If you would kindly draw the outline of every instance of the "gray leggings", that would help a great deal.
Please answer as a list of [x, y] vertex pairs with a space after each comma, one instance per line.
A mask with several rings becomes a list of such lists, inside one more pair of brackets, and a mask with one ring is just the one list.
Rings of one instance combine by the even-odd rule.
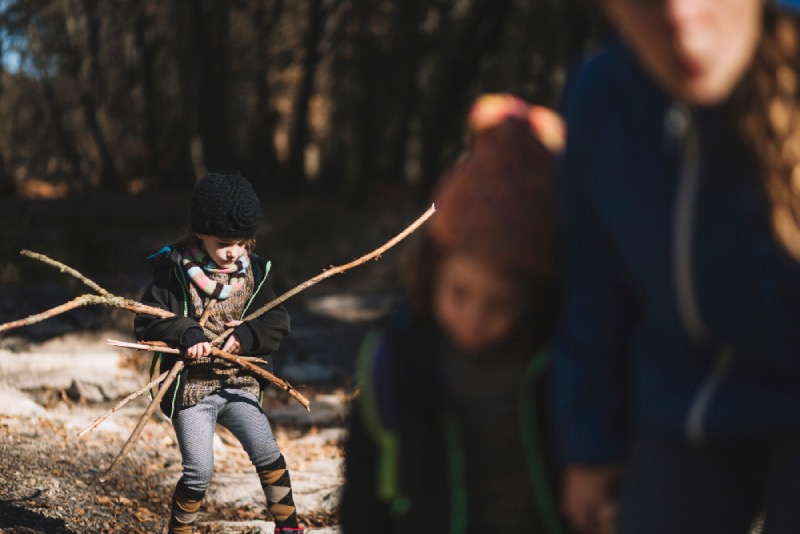
[[182, 457], [183, 467], [182, 485], [192, 491], [203, 492], [209, 487], [212, 478], [214, 465], [213, 438], [216, 423], [220, 424], [232, 432], [241, 443], [253, 464], [257, 468], [268, 465], [277, 460], [281, 455], [267, 418], [255, 396], [245, 391], [234, 389], [225, 389], [215, 391], [207, 396], [198, 404], [178, 411], [172, 419]]

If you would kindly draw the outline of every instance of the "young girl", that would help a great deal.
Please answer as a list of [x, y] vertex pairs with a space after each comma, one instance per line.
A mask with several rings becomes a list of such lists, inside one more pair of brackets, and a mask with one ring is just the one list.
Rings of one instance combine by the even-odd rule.
[[554, 113], [512, 97], [492, 95], [481, 98], [470, 113], [471, 148], [446, 176], [434, 199], [438, 210], [427, 226], [410, 271], [410, 308], [395, 312], [383, 333], [365, 341], [360, 371], [362, 387], [350, 417], [350, 433], [345, 449], [345, 485], [340, 511], [344, 533], [439, 532], [563, 532], [554, 503], [546, 398], [548, 358], [546, 348], [553, 332], [556, 293], [554, 216], [551, 198], [551, 153], [560, 150], [564, 127]]
[[582, 66], [569, 85], [564, 107], [569, 133], [560, 183], [566, 272], [564, 318], [555, 353], [555, 387], [564, 454], [568, 459], [563, 507], [575, 526], [586, 532], [606, 532], [616, 508], [616, 489], [624, 464], [618, 533], [746, 533], [758, 511], [765, 511], [764, 533], [799, 532], [800, 515], [800, 266], [800, 34], [796, 16], [765, 0], [604, 0], [600, 2], [623, 38]]
[[[276, 297], [266, 278], [271, 264], [252, 253], [257, 224], [261, 216], [259, 200], [249, 182], [241, 175], [209, 174], [196, 183], [191, 200], [190, 212], [192, 237], [179, 244], [166, 247], [150, 258], [155, 268], [154, 278], [140, 302], [174, 312], [177, 317], [164, 319], [139, 314], [135, 319], [135, 334], [138, 340], [159, 340], [184, 350], [185, 367], [162, 401], [162, 410], [172, 419], [183, 460], [183, 474], [174, 492], [169, 533], [190, 533], [213, 473], [213, 435], [217, 422], [227, 428], [239, 439], [257, 471], [277, 533], [299, 532], [288, 470], [260, 403], [260, 394], [265, 384], [241, 367], [210, 357], [211, 347], [201, 325], [218, 335], [231, 326], [235, 328], [222, 347], [225, 352], [260, 357], [271, 369], [271, 355], [289, 332], [289, 315], [283, 307], [277, 307], [253, 321], [240, 320], [250, 311], [254, 311]], [[171, 367], [176, 360], [164, 356], [160, 367]]]

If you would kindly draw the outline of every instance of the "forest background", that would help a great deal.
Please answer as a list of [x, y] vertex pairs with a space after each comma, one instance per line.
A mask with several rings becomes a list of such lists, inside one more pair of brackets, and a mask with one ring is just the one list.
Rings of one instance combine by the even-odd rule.
[[265, 222], [259, 230], [260, 252], [275, 261], [278, 287], [300, 281], [339, 261], [347, 261], [379, 244], [423, 210], [436, 179], [464, 146], [464, 116], [475, 96], [489, 91], [512, 92], [534, 102], [555, 107], [570, 66], [609, 32], [591, 1], [573, 0], [0, 0], [0, 320], [20, 316], [19, 298], [30, 304], [42, 295], [18, 288], [55, 277], [17, 254], [22, 247], [32, 249], [68, 263], [116, 291], [135, 297], [150, 274], [143, 257], [179, 236], [187, 220], [188, 194], [194, 181], [207, 172], [240, 172], [252, 180], [265, 206]]

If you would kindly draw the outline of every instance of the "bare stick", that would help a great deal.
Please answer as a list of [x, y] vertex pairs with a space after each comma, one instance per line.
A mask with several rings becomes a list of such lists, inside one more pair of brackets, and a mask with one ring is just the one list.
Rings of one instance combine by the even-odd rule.
[[165, 371], [155, 379], [141, 388], [127, 396], [102, 415], [98, 417], [88, 426], [82, 430], [78, 435], [78, 437], [83, 437], [99, 425], [114, 413], [130, 402], [161, 382], [168, 376], [169, 371]]
[[[310, 412], [310, 401], [295, 389], [289, 382], [282, 379], [260, 367], [252, 363], [248, 359], [228, 353], [216, 348], [212, 348], [212, 355], [234, 363], [252, 372], [256, 375], [271, 382], [288, 393], [304, 406]], [[113, 340], [107, 340], [108, 343], [114, 346], [129, 348], [139, 350], [155, 351], [172, 354], [181, 354], [180, 350], [175, 348], [167, 347], [152, 343], [132, 343]]]
[[40, 322], [53, 317], [80, 307], [94, 305], [100, 305], [120, 309], [124, 309], [136, 313], [142, 313], [163, 318], [174, 317], [173, 313], [163, 309], [145, 305], [132, 300], [112, 295], [108, 296], [91, 295], [87, 294], [78, 297], [66, 303], [40, 313], [21, 319], [2, 324], [0, 324], [0, 332], [6, 331]]
[[99, 479], [102, 484], [107, 480], [109, 474], [121, 458], [131, 449], [143, 430], [149, 418], [164, 396], [167, 390], [184, 366], [183, 360], [178, 360], [169, 372], [160, 387], [157, 393], [139, 420], [135, 428], [121, 450], [110, 465], [105, 472]]
[[[432, 205], [428, 210], [403, 231], [380, 247], [365, 255], [344, 265], [332, 267], [324, 271], [320, 274], [302, 283], [271, 301], [247, 316], [243, 320], [247, 321], [259, 317], [298, 293], [334, 275], [342, 273], [374, 259], [379, 259], [382, 254], [404, 239], [418, 228], [434, 214], [436, 205]], [[231, 327], [212, 340], [212, 345], [218, 345], [235, 330]]]
[[62, 263], [52, 259], [44, 255], [25, 249], [20, 251], [21, 255], [40, 261], [57, 268], [62, 272], [66, 273], [74, 277], [89, 287], [102, 296], [111, 297], [113, 295], [85, 276], [76, 270]]
[[210, 299], [206, 306], [206, 307], [201, 317], [198, 321], [200, 326], [204, 327], [218, 301], [214, 299]]
[[86, 295], [76, 298], [66, 303], [41, 313], [37, 314], [21, 319], [2, 324], [0, 324], [0, 332], [33, 324], [77, 308], [93, 304], [91, 301], [93, 297], [92, 295]]

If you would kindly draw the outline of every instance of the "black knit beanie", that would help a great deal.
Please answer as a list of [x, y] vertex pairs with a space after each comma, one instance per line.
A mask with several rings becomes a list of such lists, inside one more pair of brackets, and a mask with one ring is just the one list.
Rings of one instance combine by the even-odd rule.
[[240, 174], [227, 175], [223, 174], [209, 173], [195, 184], [192, 195], [190, 209], [191, 230], [197, 234], [226, 238], [237, 238], [248, 239], [255, 236], [257, 225], [261, 217], [260, 201], [248, 180]]

